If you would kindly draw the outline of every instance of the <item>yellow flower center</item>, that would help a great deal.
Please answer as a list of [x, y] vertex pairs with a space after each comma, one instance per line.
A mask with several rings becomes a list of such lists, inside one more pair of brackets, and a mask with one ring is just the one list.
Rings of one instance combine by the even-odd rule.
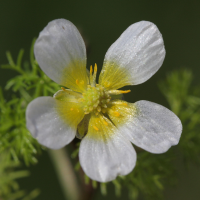
[[[108, 105], [111, 99], [111, 96], [109, 95], [117, 95], [130, 92], [130, 90], [123, 91], [119, 90], [109, 90], [109, 91], [102, 86], [98, 84], [96, 84], [97, 66], [95, 63], [94, 70], [94, 72], [92, 66], [90, 68], [89, 85], [87, 85], [87, 89], [86, 90], [82, 95], [82, 96], [79, 100], [82, 104], [83, 109], [85, 114], [93, 113], [97, 115], [102, 112], [102, 113], [106, 113]], [[76, 80], [76, 84], [78, 85], [79, 84], [79, 80]]]

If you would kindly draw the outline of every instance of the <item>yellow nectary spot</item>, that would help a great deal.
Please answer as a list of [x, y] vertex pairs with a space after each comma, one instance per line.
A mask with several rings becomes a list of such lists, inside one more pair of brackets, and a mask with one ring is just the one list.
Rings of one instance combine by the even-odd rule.
[[114, 115], [117, 117], [121, 116], [120, 115], [120, 113], [116, 111], [114, 111]]
[[90, 119], [88, 128], [88, 132], [86, 136], [92, 139], [106, 142], [107, 141], [113, 137], [113, 136], [116, 132], [117, 131], [115, 126], [114, 126], [110, 120], [101, 114], [100, 114], [97, 116], [93, 114], [92, 115]]
[[95, 124], [93, 127], [97, 132], [99, 130], [97, 126], [96, 128]]
[[63, 75], [61, 78], [61, 85], [62, 85], [69, 88], [74, 91], [79, 92], [83, 92], [87, 89], [87, 85], [88, 79], [86, 68], [86, 61], [84, 60], [73, 60], [73, 62], [68, 64], [63, 70]]
[[83, 118], [84, 116], [84, 112], [82, 108], [81, 107], [80, 103], [71, 102], [56, 100], [57, 105], [56, 108], [57, 112], [60, 117], [68, 126], [73, 127], [74, 127], [76, 130], [77, 126]]
[[113, 100], [108, 109], [108, 115], [112, 121], [116, 126], [118, 126], [122, 125], [126, 123], [130, 120], [131, 120], [136, 116], [140, 113], [139, 112], [137, 108], [134, 104], [128, 103], [124, 101], [120, 100]]
[[103, 121], [103, 122], [107, 127], [108, 123], [104, 120]]

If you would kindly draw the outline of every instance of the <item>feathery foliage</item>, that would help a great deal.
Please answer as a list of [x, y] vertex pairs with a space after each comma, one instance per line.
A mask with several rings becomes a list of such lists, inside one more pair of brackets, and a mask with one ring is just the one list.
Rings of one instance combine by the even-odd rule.
[[[170, 73], [165, 80], [159, 83], [159, 87], [165, 96], [170, 106], [170, 109], [179, 116], [183, 124], [183, 133], [180, 142], [177, 146], [171, 148], [167, 153], [159, 155], [151, 154], [139, 148], [135, 147], [137, 154], [137, 163], [135, 169], [127, 176], [121, 176], [110, 183], [103, 183], [99, 184], [85, 176], [85, 184], [91, 184], [94, 189], [99, 186], [103, 195], [107, 194], [107, 185], [112, 184], [115, 189], [116, 195], [120, 196], [122, 188], [127, 190], [130, 199], [135, 200], [142, 196], [145, 200], [159, 199], [163, 198], [162, 193], [166, 185], [176, 183], [176, 161], [177, 157], [188, 164], [192, 162], [197, 163], [199, 159], [200, 151], [200, 135], [198, 134], [200, 127], [200, 87], [194, 87], [192, 84], [192, 72], [188, 70], [179, 70]], [[24, 51], [20, 50], [18, 57], [15, 63], [10, 53], [6, 53], [9, 63], [1, 66], [2, 68], [9, 69], [16, 71], [18, 75], [8, 81], [5, 88], [12, 98], [6, 100], [0, 87], [0, 90], [0, 172], [0, 198], [13, 200], [17, 199], [28, 200], [32, 199], [38, 195], [38, 190], [35, 190], [27, 196], [24, 196], [25, 192], [20, 189], [16, 179], [28, 176], [28, 171], [18, 170], [17, 167], [24, 164], [28, 165], [37, 163], [37, 157], [43, 148], [30, 134], [26, 128], [25, 113], [26, 107], [30, 101], [39, 96], [51, 96], [60, 89], [59, 85], [50, 80], [41, 70], [34, 58], [33, 51], [33, 40], [30, 53], [30, 65], [27, 61], [22, 64], [22, 60]], [[72, 154], [72, 158], [78, 158], [79, 143], [77, 143], [77, 147]], [[74, 169], [80, 170], [80, 163], [78, 162]]]
[[5, 88], [8, 93], [9, 91], [11, 98], [9, 99], [5, 99], [3, 93], [2, 88], [0, 88], [0, 157], [1, 161], [0, 174], [0, 198], [7, 199], [18, 199], [23, 197], [23, 200], [27, 200], [32, 199], [38, 195], [38, 191], [36, 190], [24, 197], [24, 192], [19, 190], [19, 186], [15, 180], [17, 178], [21, 178], [28, 175], [28, 173], [24, 171], [16, 171], [12, 172], [16, 166], [23, 165], [23, 164], [28, 165], [37, 163], [37, 157], [41, 152], [42, 146], [32, 137], [27, 129], [26, 129], [25, 112], [27, 106], [30, 101], [39, 96], [43, 96], [50, 95], [54, 94], [58, 89], [58, 85], [51, 81], [40, 69], [34, 58], [33, 52], [33, 48], [34, 40], [31, 47], [30, 56], [30, 66], [26, 61], [22, 66], [22, 60], [24, 51], [20, 50], [18, 57], [16, 62], [14, 62], [10, 52], [5, 52], [9, 63], [0, 67], [6, 69], [10, 69], [16, 71], [19, 75], [16, 76], [8, 81]]

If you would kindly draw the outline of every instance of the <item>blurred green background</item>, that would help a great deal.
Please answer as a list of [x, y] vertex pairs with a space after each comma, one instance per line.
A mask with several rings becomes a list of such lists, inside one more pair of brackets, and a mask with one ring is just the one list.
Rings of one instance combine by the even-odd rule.
[[[97, 62], [99, 72], [106, 52], [109, 47], [130, 24], [143, 20], [151, 21], [156, 24], [163, 36], [166, 49], [166, 57], [163, 65], [159, 71], [149, 80], [141, 85], [130, 87], [133, 92], [126, 95], [126, 101], [134, 102], [142, 99], [158, 103], [168, 107], [167, 102], [159, 90], [157, 85], [158, 81], [164, 79], [170, 71], [184, 67], [192, 70], [195, 75], [195, 81], [199, 84], [200, 64], [200, 1], [198, 0], [176, 0], [178, 1], [138, 0], [106, 0], [97, 1], [87, 0], [75, 0], [71, 1], [67, 0], [5, 0], [7, 1], [0, 0], [0, 64], [8, 63], [5, 54], [6, 50], [10, 50], [15, 60], [21, 47], [25, 49], [25, 60], [29, 60], [29, 50], [33, 38], [38, 36], [39, 32], [46, 26], [49, 21], [60, 18], [64, 18], [69, 20], [77, 26], [85, 40], [88, 50], [88, 66]], [[41, 189], [41, 194], [36, 200], [52, 200], [56, 199], [60, 200], [64, 200], [58, 181], [47, 152], [43, 154], [39, 159], [39, 164], [35, 166], [30, 167], [31, 173], [31, 177], [21, 180], [21, 185], [23, 189], [30, 190], [37, 187]], [[180, 162], [180, 180], [176, 188], [168, 188], [165, 193], [166, 200], [173, 199], [180, 200], [193, 200], [200, 199], [200, 192], [199, 188], [200, 182], [200, 170], [193, 165], [188, 171], [184, 171]], [[6, 81], [17, 74], [12, 71], [0, 69], [0, 85], [5, 86]], [[115, 199], [114, 190], [111, 186], [107, 196], [102, 197], [98, 190], [93, 198], [94, 200], [105, 199]], [[122, 197], [117, 199], [126, 199], [126, 191], [124, 191]]]

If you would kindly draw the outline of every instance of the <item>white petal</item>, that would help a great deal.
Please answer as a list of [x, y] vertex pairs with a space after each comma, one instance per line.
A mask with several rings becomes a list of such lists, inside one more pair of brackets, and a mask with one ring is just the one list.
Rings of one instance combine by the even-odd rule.
[[163, 153], [167, 151], [171, 146], [178, 144], [182, 131], [182, 125], [180, 119], [172, 112], [166, 108], [158, 104], [146, 101], [139, 101], [132, 105], [136, 108], [135, 115], [129, 116], [130, 117], [125, 124], [118, 126], [119, 130], [123, 132], [124, 134], [128, 136], [129, 140], [136, 145], [150, 152], [155, 153]]
[[163, 42], [162, 36], [155, 24], [147, 21], [142, 21], [134, 24], [128, 27], [122, 34], [115, 43], [113, 43], [106, 53], [103, 67], [99, 82], [102, 85], [111, 89], [116, 89], [122, 87], [126, 85], [134, 85], [142, 83], [149, 79], [153, 75], [154, 75], [161, 66], [163, 62], [165, 55], [165, 50]]
[[26, 112], [26, 117], [27, 127], [30, 132], [34, 138], [36, 138], [39, 142], [40, 143], [45, 146], [53, 149], [57, 149], [61, 148], [73, 140], [75, 136], [76, 132], [76, 128], [73, 127], [63, 121], [60, 117], [57, 111], [56, 106], [56, 101], [58, 101], [51, 97], [39, 97], [31, 102], [28, 106]]
[[[101, 182], [105, 182], [113, 180], [119, 175], [125, 175], [131, 172], [135, 166], [136, 160], [136, 154], [134, 149], [130, 142], [125, 138], [123, 137], [123, 133], [119, 133], [117, 129], [112, 124], [112, 123], [106, 120], [108, 124], [103, 126], [103, 122], [99, 127], [103, 130], [96, 131], [92, 126], [90, 121], [88, 133], [83, 139], [81, 143], [79, 153], [79, 157], [80, 163], [83, 169], [87, 176], [94, 180]], [[107, 132], [106, 127], [108, 127], [111, 126], [113, 127]], [[109, 131], [115, 131], [112, 133]]]
[[[34, 49], [35, 56], [38, 63], [42, 70], [53, 80], [59, 84], [63, 85], [71, 89], [79, 92], [83, 90], [83, 88], [87, 87], [86, 59], [86, 51], [84, 42], [79, 32], [75, 26], [69, 21], [64, 19], [58, 19], [50, 22], [43, 30], [40, 34], [35, 44]], [[78, 87], [77, 83], [83, 84]]]

